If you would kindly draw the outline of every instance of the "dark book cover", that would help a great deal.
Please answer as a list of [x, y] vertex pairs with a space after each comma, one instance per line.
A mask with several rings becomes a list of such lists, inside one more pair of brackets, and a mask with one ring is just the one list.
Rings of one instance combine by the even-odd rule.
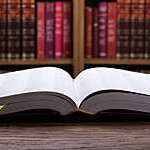
[[92, 34], [93, 30], [92, 32], [93, 18], [93, 8], [87, 7], [86, 6], [85, 14], [86, 20], [86, 24], [85, 35], [86, 33], [85, 38], [85, 57], [88, 58], [92, 58], [92, 42], [93, 44], [92, 38]]
[[123, 1], [125, 0], [118, 0], [117, 7], [117, 57], [118, 59], [123, 58], [130, 58], [130, 49], [131, 45], [130, 38], [131, 38], [130, 36], [131, 32], [130, 34], [131, 24], [131, 0]]
[[63, 52], [62, 52], [63, 54], [63, 58], [70, 58], [71, 56], [71, 38], [72, 40], [71, 36], [72, 38], [71, 33], [71, 3], [70, 1], [66, 1], [66, 3], [64, 0], [63, 5]]
[[144, 42], [145, 34], [145, 13], [144, 15], [145, 7], [144, 9], [145, 4], [145, 0], [132, 0], [131, 21], [131, 58], [135, 58], [136, 59], [140, 58], [144, 58], [145, 48], [145, 40]]
[[148, 59], [150, 58], [150, 0], [145, 0], [145, 58]]
[[107, 58], [107, 2], [99, 2], [98, 5], [99, 20], [98, 31], [98, 37], [99, 39], [98, 38], [99, 50], [99, 57], [102, 58]]
[[55, 35], [55, 58], [62, 58], [63, 41], [63, 2], [59, 1], [56, 1], [55, 4], [55, 33], [54, 31]]
[[22, 0], [22, 59], [34, 59], [35, 57], [35, 0]]
[[46, 10], [45, 14], [46, 12], [46, 36], [45, 43], [46, 41], [45, 46], [46, 46], [45, 49], [46, 53], [45, 51], [45, 57], [48, 58], [53, 58], [54, 56], [54, 2], [46, 2], [46, 7], [45, 12]]
[[7, 44], [6, 40], [7, 42], [6, 36], [6, 32], [7, 26], [6, 28], [7, 24], [7, 13], [6, 15], [7, 11], [7, 5], [6, 0], [1, 0], [0, 3], [0, 59], [5, 59], [6, 56], [5, 56], [7, 49]]
[[40, 59], [44, 59], [45, 57], [45, 3], [43, 2], [38, 2], [37, 5], [37, 58]]
[[110, 58], [115, 58], [116, 56], [116, 35], [117, 27], [116, 29], [117, 23], [117, 3], [115, 2], [109, 2], [108, 5], [108, 16], [107, 31], [107, 57]]
[[8, 20], [7, 27], [8, 28], [7, 31], [7, 40], [8, 42], [7, 47], [8, 45], [7, 58], [10, 59], [19, 59], [21, 55], [21, 1], [19, 0], [7, 0], [8, 7], [7, 11], [8, 15], [7, 13]]
[[91, 46], [93, 46], [92, 50], [92, 54], [94, 58], [98, 58], [99, 56], [98, 40], [98, 8], [93, 8], [93, 31], [92, 35], [93, 33], [92, 37], [93, 43], [92, 41], [93, 45]]

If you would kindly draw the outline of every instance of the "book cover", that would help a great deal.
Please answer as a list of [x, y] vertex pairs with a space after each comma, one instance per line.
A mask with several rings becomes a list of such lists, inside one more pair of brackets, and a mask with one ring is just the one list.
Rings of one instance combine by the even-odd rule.
[[19, 59], [21, 55], [21, 1], [19, 0], [7, 0], [8, 9], [7, 10], [8, 15], [7, 13], [8, 20], [7, 23], [7, 40], [8, 42], [7, 47], [8, 45], [7, 58], [10, 59]]
[[132, 8], [131, 13], [132, 11], [131, 18], [131, 58], [136, 58], [136, 59], [140, 58], [144, 58], [145, 41], [144, 39], [145, 37], [145, 13], [144, 15], [145, 9], [145, 0], [132, 0]]
[[46, 36], [45, 43], [46, 41], [45, 46], [46, 46], [45, 49], [45, 57], [48, 58], [53, 58], [54, 56], [54, 2], [46, 2], [46, 11], [45, 9], [46, 13], [45, 11], [46, 15]]
[[71, 42], [72, 38], [71, 33], [71, 3], [70, 1], [66, 1], [66, 3], [64, 0], [63, 5], [63, 48], [62, 52], [63, 54], [63, 58], [71, 58]]
[[98, 58], [99, 56], [98, 40], [98, 8], [93, 8], [93, 26], [92, 41], [93, 44], [92, 47], [93, 45], [92, 50], [92, 55], [94, 58]]
[[98, 37], [99, 39], [98, 38], [99, 50], [99, 57], [102, 58], [107, 58], [107, 2], [99, 2], [98, 7], [99, 18], [98, 33]]
[[85, 57], [88, 58], [92, 58], [92, 46], [93, 42], [92, 39], [93, 35], [92, 37], [93, 29], [92, 31], [93, 27], [93, 8], [87, 7], [86, 8], [85, 12], [86, 22], [86, 27], [85, 31], [86, 29], [85, 34], [86, 34], [85, 37]]
[[37, 5], [37, 58], [40, 59], [44, 59], [45, 57], [45, 3], [43, 2], [38, 2]]
[[108, 15], [107, 30], [107, 58], [115, 58], [116, 56], [116, 37], [117, 27], [116, 29], [117, 25], [117, 3], [115, 2], [108, 2]]
[[34, 59], [35, 57], [35, 0], [22, 0], [22, 59]]
[[6, 34], [7, 26], [7, 13], [6, 15], [7, 11], [7, 5], [6, 0], [1, 0], [0, 3], [0, 59], [5, 59], [6, 55], [5, 57], [7, 50], [7, 44], [6, 40], [7, 42], [6, 36], [7, 38]]
[[148, 59], [150, 58], [150, 0], [145, 0], [145, 58]]
[[63, 42], [63, 2], [57, 1], [55, 3], [55, 58], [62, 58]]
[[131, 0], [123, 1], [125, 0], [118, 0], [117, 7], [117, 57], [118, 59], [123, 58], [130, 58], [130, 53], [131, 37], [130, 33], [131, 27]]

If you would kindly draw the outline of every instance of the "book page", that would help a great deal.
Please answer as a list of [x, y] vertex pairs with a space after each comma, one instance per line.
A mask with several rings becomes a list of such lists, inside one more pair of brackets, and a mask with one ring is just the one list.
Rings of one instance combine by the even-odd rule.
[[74, 90], [73, 80], [69, 74], [63, 70], [58, 68], [52, 67], [42, 67], [44, 68], [30, 69], [26, 70], [2, 74], [0, 76], [0, 97], [2, 97], [20, 94], [34, 92], [54, 92], [62, 94], [67, 96], [71, 98], [72, 99], [76, 100], [76, 98]]
[[143, 94], [150, 95], [150, 75], [148, 74], [132, 72], [118, 69], [106, 68], [92, 68], [94, 69], [89, 69], [82, 72], [75, 80], [75, 87], [78, 94], [77, 93], [78, 101], [78, 107], [82, 101], [88, 96], [93, 93], [100, 91], [107, 90], [120, 90], [125, 91], [138, 93]]

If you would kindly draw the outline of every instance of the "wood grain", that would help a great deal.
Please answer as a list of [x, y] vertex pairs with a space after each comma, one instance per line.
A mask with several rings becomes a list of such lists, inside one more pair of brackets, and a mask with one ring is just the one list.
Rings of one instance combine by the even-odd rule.
[[0, 148], [4, 150], [61, 150], [66, 149], [70, 150], [73, 149], [96, 150], [94, 149], [101, 150], [119, 150], [117, 149], [125, 150], [129, 149], [130, 150], [141, 150], [150, 149], [150, 123], [137, 122], [133, 123], [96, 123], [92, 124], [88, 123], [76, 124], [60, 124], [62, 123], [56, 124], [37, 124], [29, 125], [31, 124], [9, 125], [0, 125]]

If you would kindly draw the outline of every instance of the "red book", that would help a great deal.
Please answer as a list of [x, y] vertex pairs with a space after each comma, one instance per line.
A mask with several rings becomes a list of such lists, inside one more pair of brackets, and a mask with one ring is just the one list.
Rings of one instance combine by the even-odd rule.
[[116, 35], [117, 27], [116, 29], [117, 23], [117, 3], [115, 2], [109, 2], [108, 5], [108, 16], [107, 31], [107, 57], [110, 58], [115, 58], [116, 56]]
[[98, 41], [99, 45], [99, 57], [102, 58], [106, 58], [107, 56], [107, 2], [99, 2], [99, 27], [98, 31], [99, 43]]
[[63, 49], [62, 54], [63, 52], [63, 58], [70, 58], [71, 56], [71, 2], [63, 2]]
[[37, 37], [37, 58], [40, 59], [44, 59], [45, 55], [45, 3], [43, 2], [38, 2], [37, 5], [37, 32], [38, 30]]
[[62, 53], [63, 45], [62, 47], [63, 37], [63, 23], [62, 25], [63, 21], [63, 2], [55, 2], [55, 58], [62, 58]]
[[92, 32], [93, 34], [92, 29], [93, 25], [92, 27], [93, 23], [93, 9], [89, 7], [87, 7], [86, 10], [86, 16], [85, 14], [86, 18], [86, 32], [85, 30], [86, 34], [86, 38], [85, 36], [86, 40], [85, 45], [85, 57], [88, 58], [92, 58], [92, 41], [93, 43], [92, 38]]
[[46, 58], [53, 58], [54, 56], [54, 2], [47, 2], [46, 5], [46, 13], [45, 11], [46, 15], [46, 41], [45, 39], [46, 45], [45, 43], [46, 47], [46, 51], [45, 56], [46, 54]]

